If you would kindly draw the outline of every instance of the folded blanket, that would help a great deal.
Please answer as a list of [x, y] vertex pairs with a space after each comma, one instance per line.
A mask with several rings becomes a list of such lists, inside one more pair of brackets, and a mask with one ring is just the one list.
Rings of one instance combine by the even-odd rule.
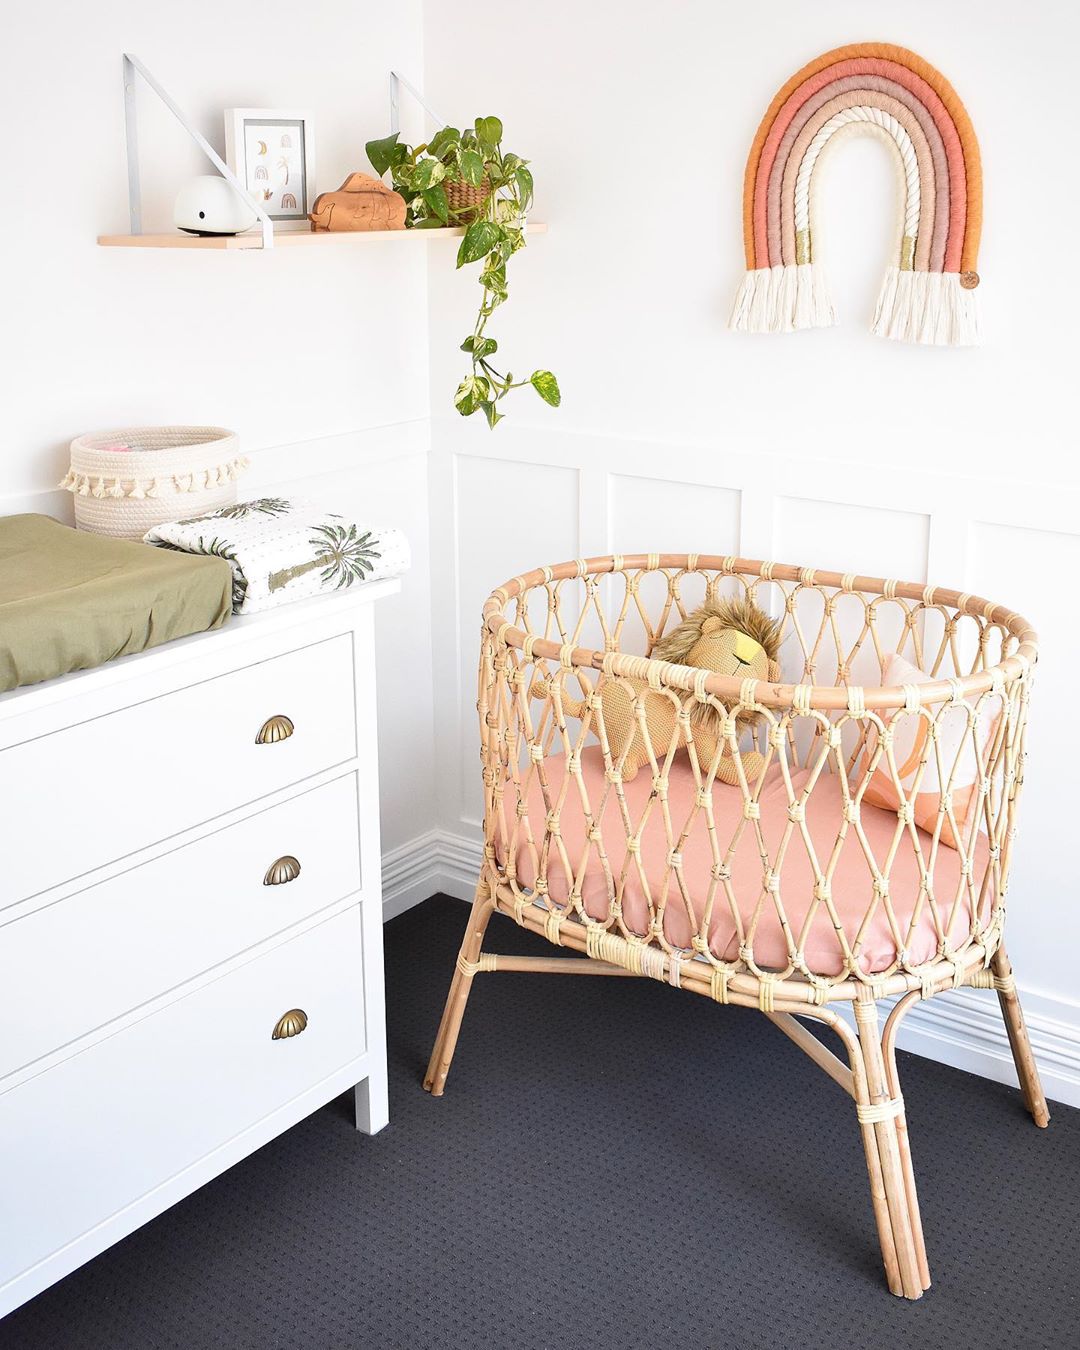
[[178, 551], [224, 558], [231, 566], [233, 578], [233, 611], [244, 615], [359, 583], [401, 575], [411, 564], [408, 542], [400, 530], [361, 524], [305, 500], [267, 496], [230, 505], [198, 517], [155, 525], [144, 537], [146, 543]]

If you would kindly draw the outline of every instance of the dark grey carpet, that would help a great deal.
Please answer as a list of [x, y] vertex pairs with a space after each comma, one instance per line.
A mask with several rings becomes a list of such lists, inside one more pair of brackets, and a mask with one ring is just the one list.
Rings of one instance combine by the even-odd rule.
[[[378, 1350], [733, 1348], [737, 1350], [873, 1350], [877, 1347], [964, 1350], [1079, 1346], [1080, 1112], [1058, 1107], [1047, 1132], [1033, 1127], [1016, 1091], [907, 1055], [902, 1069], [935, 1287], [916, 1305], [890, 1297], [883, 1282], [858, 1134], [848, 1099], [764, 1019], [645, 981], [485, 975], [477, 979], [445, 1098], [431, 1100], [419, 1086], [467, 911], [459, 902], [438, 897], [387, 926], [392, 1125], [373, 1140], [354, 1133], [346, 1099], [333, 1103], [0, 1323], [3, 1350], [172, 1350], [363, 1347]], [[491, 946], [508, 951], [550, 950], [496, 917]]]

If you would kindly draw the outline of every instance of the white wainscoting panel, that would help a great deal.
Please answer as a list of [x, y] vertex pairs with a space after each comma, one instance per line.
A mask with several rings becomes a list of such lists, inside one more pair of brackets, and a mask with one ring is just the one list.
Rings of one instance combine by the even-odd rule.
[[782, 495], [776, 499], [773, 554], [775, 560], [864, 575], [892, 577], [904, 581], [925, 581], [930, 528], [929, 515], [897, 510], [875, 502], [871, 498], [860, 504]]
[[1018, 978], [1027, 986], [1065, 998], [1078, 998], [1075, 955], [1080, 949], [1080, 888], [1077, 883], [1077, 829], [1073, 818], [1076, 789], [1070, 778], [1080, 764], [1080, 729], [1073, 690], [1080, 667], [1080, 623], [1074, 591], [1080, 574], [1080, 535], [974, 521], [970, 533], [969, 589], [1018, 608], [1040, 633], [1040, 656], [1033, 688], [1027, 745], [1028, 757], [1014, 865], [1010, 880], [1008, 944]]
[[696, 552], [719, 554], [739, 554], [741, 494], [738, 490], [670, 479], [613, 474], [608, 478], [608, 551], [623, 553], [648, 552]]
[[[925, 514], [894, 509], [868, 500], [860, 504], [787, 496], [775, 497], [773, 559], [847, 573], [887, 576], [906, 581], [925, 582], [930, 532], [930, 517]], [[864, 641], [848, 667], [849, 682], [869, 686], [880, 683], [880, 666], [873, 644], [864, 639], [865, 608], [859, 595], [838, 596], [834, 617], [826, 618], [820, 597], [807, 591], [798, 597], [797, 616], [810, 645], [819, 631], [835, 626], [849, 653], [862, 636]], [[879, 636], [886, 650], [901, 645], [903, 610], [899, 605], [881, 606]], [[826, 634], [816, 666], [815, 683], [835, 683], [839, 677], [834, 644]], [[801, 679], [796, 645], [789, 638], [780, 661], [786, 678]], [[855, 728], [846, 729], [853, 742]]]
[[457, 510], [458, 599], [461, 616], [478, 632], [484, 600], [499, 583], [539, 564], [575, 557], [578, 549], [578, 471], [543, 464], [508, 462], [493, 458], [459, 455], [455, 462], [455, 503]]
[[476, 744], [475, 700], [480, 627], [484, 602], [498, 584], [544, 563], [563, 561], [578, 555], [578, 471], [541, 464], [459, 455], [454, 462], [456, 624], [459, 655], [456, 672], [465, 731], [458, 759], [462, 797], [474, 819], [482, 812]]

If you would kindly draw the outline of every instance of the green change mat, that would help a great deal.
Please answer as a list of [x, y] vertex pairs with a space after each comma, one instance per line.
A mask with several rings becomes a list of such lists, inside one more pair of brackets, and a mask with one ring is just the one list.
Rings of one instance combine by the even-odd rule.
[[38, 682], [150, 648], [179, 637], [219, 627], [231, 614], [231, 568], [223, 559], [191, 555], [71, 529], [44, 515], [28, 514], [0, 518], [0, 692]]

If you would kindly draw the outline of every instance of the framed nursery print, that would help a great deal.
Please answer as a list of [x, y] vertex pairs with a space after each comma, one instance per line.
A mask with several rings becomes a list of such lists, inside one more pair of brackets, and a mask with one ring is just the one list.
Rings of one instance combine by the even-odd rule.
[[226, 161], [252, 197], [269, 215], [274, 222], [305, 224], [314, 196], [314, 143], [312, 114], [308, 110], [235, 108], [225, 110]]

